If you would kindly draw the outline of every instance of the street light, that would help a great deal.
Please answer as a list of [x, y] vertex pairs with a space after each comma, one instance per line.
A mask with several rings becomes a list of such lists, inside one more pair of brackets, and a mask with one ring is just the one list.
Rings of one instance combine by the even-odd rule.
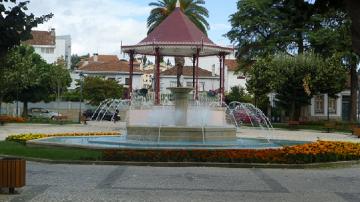
[[83, 89], [83, 76], [84, 76], [82, 72], [81, 71], [79, 75], [80, 79], [80, 96], [79, 111], [79, 123], [81, 123], [82, 111], [82, 107], [83, 95], [83, 91], [82, 93]]

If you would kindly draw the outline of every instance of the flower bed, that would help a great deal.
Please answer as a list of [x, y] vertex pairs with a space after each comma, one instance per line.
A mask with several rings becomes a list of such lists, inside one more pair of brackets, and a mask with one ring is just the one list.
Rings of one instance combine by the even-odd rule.
[[119, 135], [119, 132], [112, 131], [110, 132], [82, 132], [66, 133], [48, 134], [34, 134], [28, 133], [30, 134], [11, 135], [6, 138], [6, 141], [12, 141], [22, 143], [26, 143], [26, 141], [31, 140], [49, 137], [55, 137], [74, 136], [104, 136]]
[[21, 117], [6, 116], [2, 115], [1, 117], [0, 115], [0, 124], [9, 123], [22, 123], [26, 121], [27, 120]]
[[228, 150], [224, 149], [216, 150], [202, 150], [198, 149], [192, 150], [123, 150], [107, 150], [103, 152], [103, 160], [112, 161], [133, 161], [156, 162], [211, 162], [234, 163], [266, 163], [289, 164], [301, 164], [321, 162], [327, 162], [353, 160], [360, 160], [360, 144], [353, 143], [318, 141], [318, 142], [301, 145], [285, 147], [280, 149], [275, 149], [253, 150], [248, 149]]

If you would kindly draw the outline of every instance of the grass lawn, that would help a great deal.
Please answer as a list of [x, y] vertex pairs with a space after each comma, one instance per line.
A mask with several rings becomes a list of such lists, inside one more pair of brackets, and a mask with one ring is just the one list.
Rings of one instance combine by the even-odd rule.
[[0, 141], [0, 155], [9, 155], [21, 157], [27, 157], [40, 158], [54, 160], [100, 160], [102, 156], [102, 152], [101, 151], [81, 149], [67, 148], [57, 148], [35, 147], [27, 147], [24, 145], [19, 143], [7, 141]]

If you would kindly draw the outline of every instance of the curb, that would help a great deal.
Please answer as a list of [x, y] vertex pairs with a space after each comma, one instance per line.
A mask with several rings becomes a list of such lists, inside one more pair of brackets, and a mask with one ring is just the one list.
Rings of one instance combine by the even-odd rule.
[[108, 165], [131, 166], [140, 166], [163, 167], [204, 167], [227, 168], [256, 168], [279, 169], [305, 169], [328, 168], [335, 168], [346, 167], [360, 164], [360, 160], [350, 161], [327, 162], [323, 163], [297, 164], [271, 164], [249, 163], [222, 163], [200, 162], [140, 162], [118, 161], [94, 161], [72, 160], [73, 161], [65, 160], [53, 160], [37, 158], [27, 157], [23, 157], [4, 155], [0, 155], [0, 157], [11, 158], [20, 158], [24, 159], [28, 161], [35, 162], [51, 164], [60, 164], [83, 165]]

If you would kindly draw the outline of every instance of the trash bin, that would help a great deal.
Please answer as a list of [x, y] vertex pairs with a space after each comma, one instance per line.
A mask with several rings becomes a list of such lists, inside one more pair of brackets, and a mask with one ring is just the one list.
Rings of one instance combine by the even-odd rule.
[[25, 187], [26, 173], [26, 162], [24, 159], [14, 158], [0, 158], [0, 188], [9, 188], [9, 192], [10, 194], [14, 194], [15, 192], [15, 188]]

